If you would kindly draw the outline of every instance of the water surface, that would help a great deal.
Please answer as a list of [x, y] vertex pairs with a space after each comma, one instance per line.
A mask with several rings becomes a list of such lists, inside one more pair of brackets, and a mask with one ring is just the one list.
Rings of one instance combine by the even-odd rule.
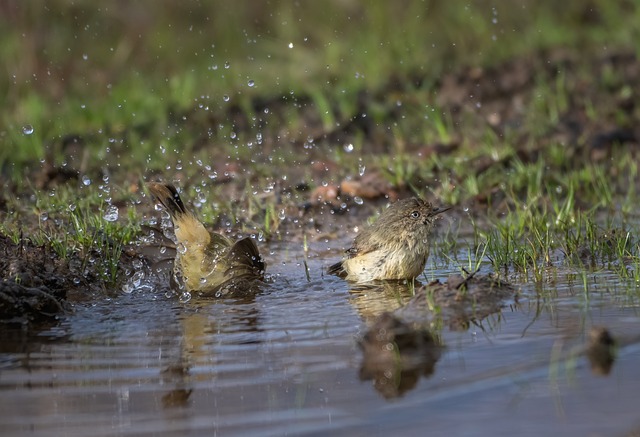
[[[388, 293], [352, 293], [344, 281], [321, 274], [337, 256], [320, 245], [311, 247], [308, 262], [311, 281], [306, 280], [301, 246], [274, 246], [269, 269], [275, 280], [253, 299], [181, 302], [164, 297], [164, 292], [150, 289], [76, 305], [75, 312], [32, 338], [10, 330], [2, 330], [0, 361], [0, 427], [2, 435], [67, 436], [142, 435], [384, 435], [400, 432], [404, 435], [542, 435], [624, 435], [640, 429], [637, 401], [640, 388], [640, 322], [636, 296], [605, 271], [591, 274], [588, 291], [566, 281], [553, 285], [553, 299], [539, 297], [533, 284], [520, 284], [521, 299], [507, 302], [502, 311], [463, 330], [453, 330], [444, 324], [438, 334], [446, 346], [432, 375], [422, 376], [394, 396], [376, 390], [371, 380], [361, 380], [362, 353], [357, 344], [369, 321], [383, 310], [396, 308], [410, 297]], [[583, 356], [561, 361], [582, 345], [592, 325], [604, 325], [624, 343], [608, 376], [596, 374]], [[460, 271], [457, 266], [436, 269], [431, 262], [427, 269], [428, 279], [443, 278]]]

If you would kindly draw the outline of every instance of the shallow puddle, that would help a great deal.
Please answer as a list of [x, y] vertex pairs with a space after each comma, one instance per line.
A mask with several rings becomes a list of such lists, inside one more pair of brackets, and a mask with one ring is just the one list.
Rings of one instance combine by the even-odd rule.
[[[301, 246], [272, 246], [269, 269], [275, 280], [251, 300], [191, 301], [185, 304], [150, 290], [80, 305], [58, 325], [27, 339], [15, 332], [2, 331], [0, 361], [0, 427], [3, 435], [81, 436], [124, 435], [328, 435], [481, 435], [606, 435], [625, 434], [640, 430], [637, 401], [640, 384], [640, 329], [637, 299], [611, 275], [596, 272], [589, 277], [590, 290], [586, 295], [581, 284], [556, 284], [552, 299], [537, 299], [534, 284], [520, 284], [520, 299], [507, 301], [501, 312], [471, 324], [467, 330], [444, 325], [438, 334], [445, 346], [432, 374], [404, 375], [394, 390], [382, 389], [361, 376], [363, 355], [357, 343], [371, 319], [384, 310], [394, 310], [411, 297], [405, 293], [350, 292], [347, 283], [321, 273], [338, 256], [317, 243], [309, 252], [310, 282], [306, 277]], [[585, 344], [591, 326], [604, 324], [622, 344], [608, 376], [594, 372], [585, 356], [570, 353]], [[459, 268], [435, 269], [430, 261], [427, 272], [429, 279], [444, 279]]]

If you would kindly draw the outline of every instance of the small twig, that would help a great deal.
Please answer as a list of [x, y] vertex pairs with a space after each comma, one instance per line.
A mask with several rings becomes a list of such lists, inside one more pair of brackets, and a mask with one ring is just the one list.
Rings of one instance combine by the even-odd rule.
[[466, 286], [467, 284], [475, 275], [480, 270], [479, 268], [474, 271], [470, 273], [463, 267], [461, 267], [461, 268], [467, 276], [464, 279], [461, 283], [456, 286], [456, 289], [460, 289], [463, 285]]

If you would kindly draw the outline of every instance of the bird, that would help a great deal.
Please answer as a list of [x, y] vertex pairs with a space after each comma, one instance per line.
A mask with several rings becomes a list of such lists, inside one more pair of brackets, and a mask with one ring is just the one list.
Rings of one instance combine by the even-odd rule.
[[397, 201], [384, 210], [376, 221], [357, 235], [352, 246], [346, 252], [346, 259], [332, 265], [328, 269], [329, 274], [336, 275], [348, 281], [363, 284], [378, 281], [401, 280], [413, 280], [422, 273], [429, 255], [429, 237], [437, 216], [451, 207], [434, 207], [431, 203], [417, 197]]
[[197, 292], [202, 295], [212, 294], [221, 295], [220, 290], [226, 291], [249, 284], [254, 280], [260, 280], [264, 278], [266, 266], [253, 239], [246, 237], [235, 242], [223, 235], [208, 231], [196, 215], [186, 208], [175, 186], [170, 184], [150, 182], [147, 187], [155, 202], [159, 203], [168, 211], [174, 226], [177, 248], [174, 264], [174, 272], [181, 277], [187, 292]]

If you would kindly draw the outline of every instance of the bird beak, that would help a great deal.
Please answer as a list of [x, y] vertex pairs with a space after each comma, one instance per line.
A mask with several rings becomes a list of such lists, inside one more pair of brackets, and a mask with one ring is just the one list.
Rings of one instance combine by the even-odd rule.
[[431, 214], [433, 216], [438, 215], [451, 209], [453, 207], [436, 207], [432, 209]]

